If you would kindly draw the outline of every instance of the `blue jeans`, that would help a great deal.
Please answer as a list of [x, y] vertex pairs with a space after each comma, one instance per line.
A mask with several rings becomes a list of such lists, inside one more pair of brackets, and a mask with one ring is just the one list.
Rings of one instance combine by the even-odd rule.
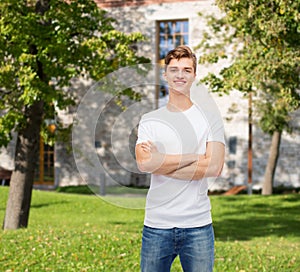
[[144, 226], [142, 239], [141, 262], [141, 272], [166, 272], [170, 271], [172, 263], [177, 255], [179, 255], [180, 261], [184, 272], [210, 272], [213, 270], [214, 256], [214, 233], [212, 223], [206, 226], [193, 228], [183, 228], [161, 229], [152, 228]]

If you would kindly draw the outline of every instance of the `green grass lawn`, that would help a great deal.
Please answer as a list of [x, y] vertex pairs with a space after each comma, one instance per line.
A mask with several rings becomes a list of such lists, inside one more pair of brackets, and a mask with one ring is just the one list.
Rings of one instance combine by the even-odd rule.
[[[139, 256], [144, 213], [143, 209], [130, 209], [121, 207], [142, 207], [145, 201], [144, 197], [137, 196], [129, 198], [109, 196], [101, 198], [89, 195], [69, 194], [54, 192], [33, 191], [29, 228], [15, 231], [0, 231], [0, 271], [107, 271], [112, 272], [139, 271]], [[215, 270], [219, 272], [236, 271], [242, 272], [255, 271], [261, 272], [300, 271], [300, 194], [295, 194], [264, 197], [256, 195], [250, 196], [245, 195], [231, 196], [211, 196], [216, 239]], [[8, 191], [7, 187], [0, 187], [0, 220], [3, 221]], [[181, 271], [178, 259], [176, 259], [171, 271]]]

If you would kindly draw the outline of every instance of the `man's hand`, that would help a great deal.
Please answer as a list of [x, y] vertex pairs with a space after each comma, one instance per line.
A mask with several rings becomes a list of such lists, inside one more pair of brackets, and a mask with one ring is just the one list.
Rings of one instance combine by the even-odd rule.
[[155, 144], [154, 144], [150, 141], [145, 142], [141, 143], [141, 148], [142, 148], [144, 152], [154, 153], [158, 153], [158, 150]]

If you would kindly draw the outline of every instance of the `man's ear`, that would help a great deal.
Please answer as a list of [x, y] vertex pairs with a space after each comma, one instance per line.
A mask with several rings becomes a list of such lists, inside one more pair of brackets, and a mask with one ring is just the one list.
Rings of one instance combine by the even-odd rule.
[[194, 75], [194, 80], [196, 80], [197, 75], [195, 70]]

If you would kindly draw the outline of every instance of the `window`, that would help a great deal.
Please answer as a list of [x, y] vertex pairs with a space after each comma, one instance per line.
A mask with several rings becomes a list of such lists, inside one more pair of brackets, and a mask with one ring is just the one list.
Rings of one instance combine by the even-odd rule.
[[158, 107], [164, 106], [168, 97], [168, 90], [166, 85], [163, 81], [162, 77], [163, 69], [164, 59], [168, 51], [169, 51], [180, 45], [187, 45], [189, 41], [189, 37], [188, 32], [189, 32], [188, 25], [188, 20], [174, 20], [170, 21], [161, 21], [157, 22], [158, 41], [157, 50], [158, 61], [162, 66], [159, 77], [159, 85], [157, 88], [157, 93]]
[[36, 169], [35, 174], [35, 184], [53, 185], [54, 183], [54, 147], [49, 145], [45, 144], [42, 138], [40, 139], [39, 158]]

